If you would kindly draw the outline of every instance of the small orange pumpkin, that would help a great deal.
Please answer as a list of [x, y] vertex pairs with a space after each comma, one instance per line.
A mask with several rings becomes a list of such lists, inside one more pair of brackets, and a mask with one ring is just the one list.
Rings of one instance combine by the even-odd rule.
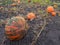
[[48, 6], [47, 8], [47, 12], [52, 13], [50, 12], [54, 12], [54, 8], [52, 6]]
[[27, 19], [32, 20], [36, 18], [36, 15], [33, 13], [28, 13], [27, 15]]
[[12, 4], [10, 5], [12, 6], [16, 6], [18, 4], [14, 3]]
[[28, 0], [28, 2], [31, 2], [31, 0]]
[[51, 12], [52, 16], [56, 16], [56, 12]]
[[19, 16], [15, 17], [14, 17], [9, 20], [8, 21], [6, 25], [5, 26], [5, 33], [8, 39], [13, 40], [22, 39], [24, 37], [26, 33], [28, 28], [26, 30], [26, 22], [24, 18]]
[[16, 1], [19, 3], [17, 4], [20, 4], [20, 0]]
[[13, 0], [13, 2], [16, 2], [18, 0]]
[[3, 9], [5, 7], [0, 6], [0, 9]]

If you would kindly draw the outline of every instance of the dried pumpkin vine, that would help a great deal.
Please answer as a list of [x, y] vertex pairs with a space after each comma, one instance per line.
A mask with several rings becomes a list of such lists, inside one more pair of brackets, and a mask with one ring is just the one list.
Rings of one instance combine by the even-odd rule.
[[39, 33], [35, 33], [38, 35], [35, 37], [34, 36], [34, 41], [32, 41], [31, 45], [35, 45], [35, 44], [37, 40], [40, 36], [45, 27], [47, 23], [46, 22], [46, 17], [42, 18], [44, 19], [44, 23]]

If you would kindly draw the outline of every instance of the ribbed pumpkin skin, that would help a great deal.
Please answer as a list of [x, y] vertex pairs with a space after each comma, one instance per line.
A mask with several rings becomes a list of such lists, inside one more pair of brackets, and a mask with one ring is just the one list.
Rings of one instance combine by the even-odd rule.
[[32, 13], [28, 13], [27, 15], [27, 19], [32, 20], [30, 19], [35, 19], [36, 17], [36, 15], [35, 14], [31, 12]]
[[54, 6], [48, 6], [47, 8], [47, 12], [49, 12], [50, 13], [55, 11], [53, 7]]
[[52, 16], [56, 16], [56, 12], [51, 12]]
[[25, 31], [26, 26], [26, 22], [24, 18], [22, 17], [16, 16], [18, 17], [14, 17], [10, 19], [7, 23], [5, 27], [5, 33], [8, 39], [9, 38], [11, 40], [13, 40], [22, 39], [25, 35], [27, 31], [26, 29]]

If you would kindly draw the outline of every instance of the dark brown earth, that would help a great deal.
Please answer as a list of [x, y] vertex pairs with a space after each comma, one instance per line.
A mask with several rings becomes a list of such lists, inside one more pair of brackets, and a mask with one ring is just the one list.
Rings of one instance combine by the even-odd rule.
[[[37, 18], [32, 21], [28, 21], [28, 23], [30, 27], [28, 30], [27, 34], [26, 35], [23, 39], [15, 41], [11, 41], [8, 39], [5, 40], [3, 44], [2, 43], [2, 42], [4, 39], [5, 34], [3, 33], [5, 33], [4, 30], [5, 30], [4, 27], [5, 26], [4, 23], [1, 27], [0, 25], [0, 44], [1, 45], [1, 44], [4, 45], [31, 45], [31, 43], [34, 42], [32, 41], [36, 39], [34, 37], [36, 36], [36, 32], [38, 36], [38, 34], [41, 29], [38, 28], [42, 25], [44, 25], [44, 20], [41, 15], [45, 16], [43, 15], [45, 15], [45, 11], [42, 13], [44, 14], [39, 13], [39, 9], [40, 10], [45, 10], [46, 7], [42, 7], [39, 5], [35, 5], [31, 6], [31, 5], [20, 4], [17, 8], [20, 8], [18, 9], [17, 10], [16, 12], [9, 10], [11, 7], [12, 6], [7, 6], [9, 7], [5, 6], [3, 7], [7, 8], [8, 11], [4, 10], [0, 10], [0, 19], [6, 20], [4, 19], [8, 18], [12, 18], [10, 17], [15, 16], [19, 14], [22, 16], [26, 16], [28, 12], [34, 12], [36, 14]], [[41, 34], [38, 38], [35, 44], [36, 45], [60, 45], [60, 17], [58, 15], [54, 17], [52, 16], [49, 17], [51, 18], [45, 19], [47, 23], [48, 22], [48, 24], [46, 24], [46, 25]], [[10, 15], [9, 16], [9, 14], [10, 14]], [[50, 19], [52, 20], [49, 20]]]

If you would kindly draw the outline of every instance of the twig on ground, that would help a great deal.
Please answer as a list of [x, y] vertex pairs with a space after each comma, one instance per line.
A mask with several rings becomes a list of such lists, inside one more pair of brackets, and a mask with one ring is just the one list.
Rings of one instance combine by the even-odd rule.
[[44, 26], [43, 24], [42, 28], [35, 38], [34, 42], [33, 40], [31, 44], [31, 45], [35, 45], [36, 41], [37, 41], [38, 37], [40, 37], [41, 34], [45, 27], [46, 23], [46, 19], [44, 17]]

